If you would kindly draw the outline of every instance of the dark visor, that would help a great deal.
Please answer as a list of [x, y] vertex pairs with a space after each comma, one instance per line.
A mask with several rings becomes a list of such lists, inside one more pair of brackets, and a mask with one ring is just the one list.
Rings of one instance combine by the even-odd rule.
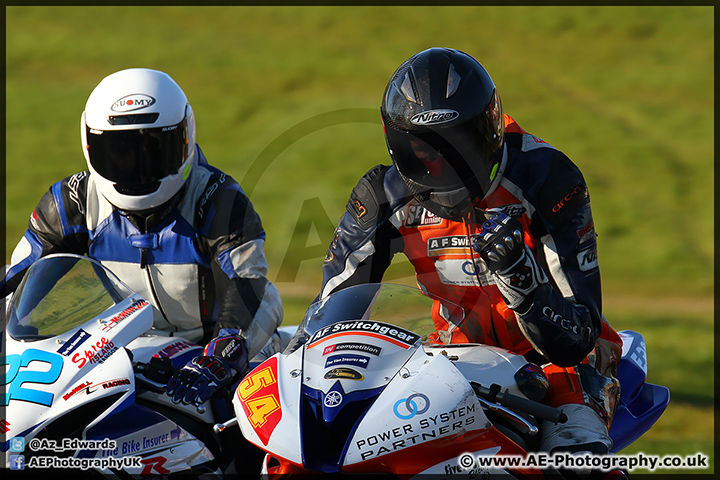
[[130, 130], [100, 131], [86, 127], [86, 134], [90, 163], [98, 174], [107, 179], [128, 188], [137, 188], [156, 183], [169, 175], [177, 173], [187, 156], [186, 135], [187, 130], [186, 121], [173, 126]]
[[392, 147], [393, 157], [403, 175], [413, 181], [430, 188], [451, 189], [463, 185], [466, 180], [474, 177], [489, 178], [493, 159], [493, 152], [499, 147], [495, 145], [488, 145], [485, 140], [488, 134], [486, 125], [481, 124], [482, 117], [460, 125], [421, 132], [405, 132], [386, 127], [388, 142]]

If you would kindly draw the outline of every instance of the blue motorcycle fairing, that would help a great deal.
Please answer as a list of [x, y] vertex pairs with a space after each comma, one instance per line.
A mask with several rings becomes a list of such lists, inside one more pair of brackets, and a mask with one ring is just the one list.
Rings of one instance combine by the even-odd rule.
[[300, 429], [303, 447], [302, 458], [304, 467], [310, 470], [326, 473], [337, 473], [342, 471], [342, 465], [351, 439], [364, 416], [385, 387], [344, 393], [341, 383], [337, 381], [326, 393], [303, 384], [301, 392], [301, 404]]
[[647, 375], [647, 363], [645, 343], [642, 335], [636, 332], [626, 330], [618, 332], [623, 339], [623, 355], [618, 365], [617, 377], [621, 385], [621, 392], [620, 399], [614, 419], [609, 432], [613, 442], [611, 453], [617, 453], [632, 443], [649, 430], [664, 412], [669, 402], [669, 388], [645, 382]]

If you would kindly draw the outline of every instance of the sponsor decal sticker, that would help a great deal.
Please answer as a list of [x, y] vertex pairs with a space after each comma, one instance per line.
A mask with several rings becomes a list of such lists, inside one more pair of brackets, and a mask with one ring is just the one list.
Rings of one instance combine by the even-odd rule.
[[597, 251], [597, 246], [595, 243], [594, 245], [586, 249], [579, 252], [577, 256], [578, 263], [580, 271], [586, 271], [590, 270], [599, 266]]
[[145, 458], [139, 462], [144, 465], [143, 469], [140, 474], [143, 477], [155, 475], [165, 475], [171, 473], [171, 470], [169, 470], [163, 466], [166, 462], [167, 458], [160, 456], [155, 456], [157, 457]]
[[62, 399], [66, 401], [70, 398], [84, 391], [89, 395], [94, 392], [100, 387], [106, 389], [126, 385], [131, 385], [129, 378], [120, 378], [113, 380], [100, 382], [93, 385], [88, 381], [82, 383], [75, 387], [69, 392], [63, 395]]
[[70, 398], [80, 392], [84, 390], [86, 390], [88, 394], [92, 393], [89, 388], [92, 384], [88, 381], [87, 381], [80, 384], [75, 387], [69, 392], [63, 395], [62, 399], [66, 401]]
[[618, 332], [623, 342], [622, 351], [622, 357], [627, 357], [639, 367], [647, 374], [647, 360], [646, 345], [643, 337], [634, 337], [624, 333]]
[[450, 122], [459, 117], [459, 113], [457, 111], [449, 109], [435, 109], [421, 112], [412, 116], [410, 122], [416, 125], [430, 125]]
[[57, 352], [64, 356], [68, 356], [72, 353], [84, 342], [88, 339], [91, 335], [82, 329], [79, 329], [74, 335], [69, 338]]
[[132, 94], [121, 98], [114, 102], [111, 108], [112, 111], [122, 113], [139, 110], [153, 105], [156, 101], [152, 96], [144, 94]]
[[491, 285], [496, 283], [489, 270], [480, 258], [475, 264], [469, 259], [440, 259], [435, 262], [435, 267], [441, 282], [446, 285], [450, 285], [469, 286], [481, 284], [483, 286]]
[[595, 240], [596, 236], [594, 228], [594, 222], [591, 220], [590, 222], [584, 225], [577, 230], [577, 234], [579, 239], [579, 245], [583, 246]]
[[573, 190], [568, 193], [558, 202], [552, 207], [552, 212], [557, 213], [565, 206], [573, 200], [577, 195], [581, 194], [585, 197], [587, 197], [587, 187], [583, 184], [578, 184]]
[[377, 356], [379, 356], [382, 349], [383, 348], [363, 343], [355, 342], [349, 343], [340, 343], [333, 345], [327, 346], [323, 351], [323, 355], [326, 355], [330, 353], [344, 351], [348, 350], [355, 351], [359, 351], [364, 353], [368, 353]]
[[355, 440], [354, 445], [362, 461], [372, 458], [446, 436], [466, 432], [476, 421], [475, 413], [476, 407], [473, 403], [441, 413], [428, 414], [429, 399], [424, 395], [418, 393], [397, 401], [393, 408], [395, 414], [398, 418], [408, 420], [408, 422], [386, 430], [380, 430], [369, 436]]
[[102, 363], [113, 353], [117, 351], [117, 347], [109, 340], [105, 337], [102, 337], [101, 340], [94, 344], [90, 345], [90, 349], [85, 349], [84, 351], [75, 353], [71, 358], [72, 362], [76, 364], [78, 369], [81, 369], [88, 362], [95, 364], [96, 363]]
[[369, 362], [369, 358], [360, 355], [346, 354], [341, 355], [336, 355], [328, 357], [325, 364], [325, 368], [331, 367], [337, 365], [349, 365], [358, 367], [363, 368], [367, 368]]
[[149, 304], [143, 299], [141, 299], [134, 302], [126, 309], [121, 312], [117, 315], [109, 319], [102, 322], [100, 328], [103, 332], [107, 332], [113, 328], [118, 324], [137, 311], [143, 308]]
[[508, 204], [498, 207], [494, 207], [498, 208], [509, 216], [514, 217], [519, 217], [526, 213], [525, 207], [521, 204]]
[[155, 358], [161, 358], [159, 357], [167, 358], [171, 358], [178, 353], [187, 349], [198, 346], [186, 341], [178, 341], [167, 346], [152, 356]]
[[407, 215], [405, 221], [405, 227], [412, 227], [429, 226], [442, 224], [443, 218], [436, 215], [430, 212], [421, 205], [412, 204], [408, 206]]
[[102, 384], [103, 389], [126, 385], [130, 385], [131, 383], [129, 379], [127, 378], [121, 378], [102, 383]]
[[[163, 445], [185, 439], [190, 435], [179, 426], [174, 429], [169, 431], [157, 431], [151, 428], [150, 432], [142, 435], [136, 433], [124, 437], [125, 440], [117, 442], [115, 447], [101, 451], [104, 456], [130, 455], [157, 448]], [[164, 457], [155, 457], [152, 459], [147, 459], [140, 462], [144, 464], [155, 463], [151, 460], [162, 458]]]
[[382, 322], [358, 320], [359, 321], [345, 321], [336, 323], [315, 332], [308, 343], [308, 348], [312, 348], [319, 343], [328, 339], [341, 335], [367, 335], [382, 339], [406, 349], [415, 344], [421, 337], [414, 333], [392, 325], [383, 323]]
[[453, 255], [451, 254], [461, 255], [465, 255], [469, 253], [471, 247], [470, 240], [466, 235], [453, 236], [437, 237], [428, 239], [428, 256]]
[[353, 369], [346, 367], [338, 367], [330, 370], [326, 372], [323, 378], [328, 380], [331, 379], [342, 379], [359, 380], [363, 380], [364, 376], [359, 372]]
[[417, 393], [409, 396], [409, 397], [398, 400], [394, 405], [393, 410], [394, 414], [399, 418], [405, 420], [413, 418], [417, 415], [421, 415], [428, 411], [430, 407], [430, 400], [425, 394]]
[[336, 391], [329, 391], [324, 398], [323, 402], [324, 406], [332, 408], [332, 407], [336, 407], [342, 403], [343, 397], [341, 393]]

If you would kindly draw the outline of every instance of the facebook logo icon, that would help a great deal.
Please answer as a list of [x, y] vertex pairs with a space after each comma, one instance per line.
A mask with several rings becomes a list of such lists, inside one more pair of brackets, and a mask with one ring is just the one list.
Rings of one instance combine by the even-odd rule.
[[9, 455], [9, 466], [11, 470], [24, 470], [25, 466], [25, 460], [24, 455]]

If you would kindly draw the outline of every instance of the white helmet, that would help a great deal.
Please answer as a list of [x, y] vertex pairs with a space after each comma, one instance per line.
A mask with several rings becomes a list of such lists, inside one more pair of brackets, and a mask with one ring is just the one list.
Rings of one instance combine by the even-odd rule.
[[103, 196], [113, 205], [123, 210], [140, 211], [160, 206], [171, 198], [181, 189], [193, 167], [197, 162], [195, 121], [192, 109], [179, 85], [167, 74], [152, 69], [134, 68], [120, 71], [105, 77], [90, 94], [81, 119], [81, 134], [84, 154], [91, 174]]

